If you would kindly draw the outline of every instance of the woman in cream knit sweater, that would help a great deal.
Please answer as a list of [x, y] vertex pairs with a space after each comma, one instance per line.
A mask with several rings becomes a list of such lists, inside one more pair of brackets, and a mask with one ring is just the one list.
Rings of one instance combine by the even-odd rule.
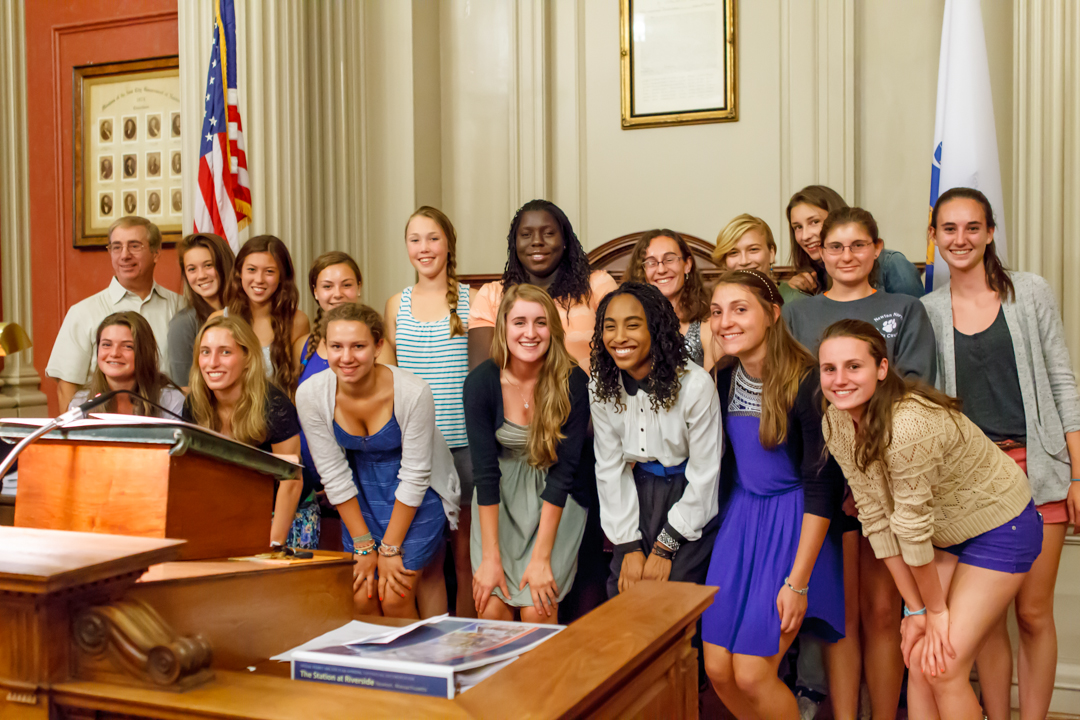
[[871, 324], [846, 319], [826, 329], [819, 351], [822, 391], [828, 404], [822, 428], [828, 449], [842, 469], [850, 485], [864, 531], [878, 558], [885, 561], [905, 602], [901, 647], [910, 670], [908, 704], [912, 718], [982, 719], [982, 712], [968, 679], [978, 649], [1019, 590], [1025, 576], [1042, 547], [1042, 520], [1036, 511], [1025, 473], [958, 410], [958, 402], [927, 386], [903, 380], [889, 368], [884, 340]]

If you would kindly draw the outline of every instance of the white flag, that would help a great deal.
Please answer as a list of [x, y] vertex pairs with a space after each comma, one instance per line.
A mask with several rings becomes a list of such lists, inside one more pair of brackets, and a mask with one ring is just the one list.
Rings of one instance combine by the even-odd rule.
[[[1003, 198], [987, 51], [979, 0], [946, 0], [939, 63], [930, 199], [931, 209], [941, 193], [955, 187], [969, 187], [980, 190], [991, 203], [997, 224], [995, 239], [998, 257], [1007, 258]], [[947, 282], [949, 269], [932, 245], [928, 249], [928, 264], [931, 260], [930, 250], [935, 251], [927, 272], [928, 291]]]

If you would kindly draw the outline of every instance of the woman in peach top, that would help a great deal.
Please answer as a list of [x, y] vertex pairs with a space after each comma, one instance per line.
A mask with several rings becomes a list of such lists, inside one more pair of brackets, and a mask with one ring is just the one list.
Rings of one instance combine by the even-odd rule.
[[595, 324], [595, 311], [603, 297], [616, 288], [617, 284], [607, 272], [600, 270], [592, 272], [585, 252], [564, 212], [554, 204], [545, 200], [532, 200], [519, 209], [512, 221], [508, 238], [508, 260], [501, 280], [484, 284], [472, 303], [468, 336], [470, 370], [489, 358], [497, 310], [506, 288], [522, 283], [529, 283], [545, 289], [555, 302], [565, 333], [565, 346], [587, 373], [590, 366], [590, 344]]
[[[537, 199], [526, 203], [514, 216], [508, 236], [508, 257], [502, 280], [485, 284], [471, 303], [468, 336], [469, 370], [490, 358], [496, 317], [505, 289], [526, 282], [544, 288], [554, 301], [565, 333], [564, 343], [567, 350], [585, 372], [589, 371], [592, 340], [597, 308], [605, 296], [617, 288], [617, 283], [606, 271], [592, 271], [585, 252], [564, 212], [552, 202]], [[609, 560], [603, 551], [604, 538], [599, 519], [592, 436], [590, 432], [584, 443], [575, 483], [585, 487], [584, 495], [589, 503], [586, 525], [578, 556], [578, 568], [572, 591], [559, 605], [559, 621], [565, 623], [574, 620], [605, 601]]]

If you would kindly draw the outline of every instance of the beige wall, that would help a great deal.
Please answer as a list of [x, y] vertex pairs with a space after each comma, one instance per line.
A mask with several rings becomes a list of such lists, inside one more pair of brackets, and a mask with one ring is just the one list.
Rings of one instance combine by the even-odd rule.
[[[886, 0], [858, 4], [856, 16], [857, 179], [855, 201], [873, 212], [889, 247], [903, 251], [912, 260], [925, 259], [929, 193], [930, 161], [932, 152], [938, 67], [944, 0]], [[982, 0], [983, 18], [989, 57], [1006, 217], [1003, 223], [1011, 237], [1012, 91], [1012, 4], [998, 0]]]

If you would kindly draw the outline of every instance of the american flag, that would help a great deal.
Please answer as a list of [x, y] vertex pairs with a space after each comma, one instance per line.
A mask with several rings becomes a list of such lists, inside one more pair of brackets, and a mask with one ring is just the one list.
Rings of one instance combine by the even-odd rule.
[[196, 232], [213, 232], [227, 239], [234, 251], [239, 251], [239, 232], [250, 223], [251, 197], [242, 127], [238, 104], [236, 61], [236, 36], [233, 0], [214, 0], [215, 19], [214, 34], [205, 99], [206, 105], [202, 135], [198, 178], [199, 190], [194, 205], [194, 227]]

